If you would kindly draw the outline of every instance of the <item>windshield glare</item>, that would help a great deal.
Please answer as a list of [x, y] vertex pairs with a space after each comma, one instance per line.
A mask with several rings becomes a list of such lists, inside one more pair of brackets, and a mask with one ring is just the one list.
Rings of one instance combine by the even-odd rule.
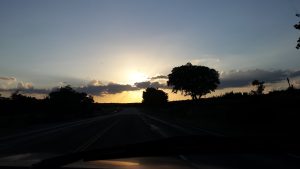
[[[62, 1], [14, 1], [2, 0], [0, 5], [0, 167], [9, 165], [45, 167], [76, 166], [84, 167], [91, 166], [135, 168], [167, 167], [171, 168], [200, 167], [234, 167], [297, 168], [299, 157], [297, 138], [299, 132], [300, 68], [299, 48], [300, 12], [300, 1], [259, 0], [245, 1], [230, 0], [225, 2], [219, 1], [142, 0]], [[237, 151], [236, 147], [241, 147], [241, 152]]]

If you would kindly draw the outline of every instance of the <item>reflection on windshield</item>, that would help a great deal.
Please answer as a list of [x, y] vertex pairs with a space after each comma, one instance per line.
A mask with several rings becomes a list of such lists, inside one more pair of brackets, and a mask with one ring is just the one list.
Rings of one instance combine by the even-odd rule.
[[[159, 164], [159, 156], [180, 167], [182, 162], [199, 168], [198, 157], [200, 152], [190, 155], [183, 153], [191, 149], [195, 150], [204, 144], [205, 152], [214, 154], [234, 144], [230, 139], [243, 141], [243, 146], [253, 147], [253, 153], [258, 154], [262, 151], [268, 155], [257, 157], [258, 161], [265, 159], [275, 159], [270, 166], [274, 166], [279, 158], [277, 166], [293, 167], [299, 156], [297, 139], [300, 128], [299, 122], [300, 80], [299, 37], [296, 33], [300, 31], [300, 1], [263, 1], [256, 0], [241, 2], [233, 1], [219, 2], [203, 1], [153, 0], [147, 1], [125, 0], [87, 2], [83, 0], [76, 1], [22, 2], [0, 1], [0, 142], [0, 161], [14, 166], [14, 161], [25, 161], [34, 167], [45, 166], [61, 167], [81, 160], [83, 165], [90, 164], [112, 167], [142, 167], [145, 161], [133, 161], [122, 158], [140, 157], [147, 153], [148, 160], [155, 157], [154, 163]], [[87, 155], [90, 151], [97, 152], [92, 162], [85, 162]], [[196, 144], [189, 142], [194, 137], [202, 137]], [[158, 142], [164, 144], [158, 152], [155, 148]], [[257, 159], [249, 154], [242, 158], [253, 160]], [[263, 147], [257, 140], [269, 142]], [[272, 149], [286, 147], [287, 151]], [[277, 156], [271, 156], [268, 151], [275, 152]], [[200, 142], [207, 139], [212, 139], [208, 143]]]

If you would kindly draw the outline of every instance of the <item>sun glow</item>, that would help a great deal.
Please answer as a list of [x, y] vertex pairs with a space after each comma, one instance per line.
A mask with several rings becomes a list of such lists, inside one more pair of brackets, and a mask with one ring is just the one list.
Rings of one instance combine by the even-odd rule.
[[134, 72], [130, 73], [128, 78], [128, 82], [133, 85], [134, 83], [139, 82], [147, 81], [148, 79], [148, 78], [144, 73], [138, 72]]

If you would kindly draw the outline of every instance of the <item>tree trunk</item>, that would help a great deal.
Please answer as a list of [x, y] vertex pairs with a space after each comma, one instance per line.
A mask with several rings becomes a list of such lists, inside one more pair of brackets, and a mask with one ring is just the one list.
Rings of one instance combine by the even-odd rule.
[[203, 95], [199, 95], [197, 99], [200, 100], [202, 96]]

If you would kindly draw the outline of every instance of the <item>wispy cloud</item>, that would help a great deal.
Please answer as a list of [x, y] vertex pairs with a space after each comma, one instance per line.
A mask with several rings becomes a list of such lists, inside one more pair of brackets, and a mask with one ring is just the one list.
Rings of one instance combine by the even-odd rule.
[[[241, 71], [236, 70], [222, 73], [221, 78], [221, 83], [219, 89], [242, 87], [250, 85], [253, 80], [256, 79], [263, 81], [265, 81], [268, 86], [273, 86], [270, 84], [277, 84], [277, 86], [283, 84], [284, 80], [288, 77], [290, 78], [291, 82], [293, 82], [295, 86], [299, 86], [300, 82], [300, 71], [278, 70], [270, 71], [258, 69], [253, 70]], [[88, 94], [102, 96], [106, 94], [116, 94], [121, 93], [127, 91], [135, 91], [147, 88], [148, 87], [152, 87], [164, 89], [170, 89], [171, 87], [167, 86], [166, 81], [168, 76], [160, 75], [152, 77], [149, 81], [142, 82], [138, 82], [133, 85], [125, 84], [111, 83], [105, 84], [99, 80], [92, 80], [83, 85], [79, 87], [73, 87], [76, 91], [88, 93]], [[47, 94], [52, 91], [57, 89], [58, 86], [51, 89], [42, 89], [34, 88], [33, 84], [29, 82], [15, 81], [15, 87], [9, 88], [4, 88], [0, 86], [0, 92], [13, 92], [18, 90], [24, 93], [31, 94]], [[3, 78], [12, 80], [16, 78], [14, 78]], [[277, 83], [281, 81], [283, 83]]]
[[279, 70], [269, 71], [259, 69], [255, 69], [255, 70], [242, 71], [238, 71], [238, 70], [228, 72], [221, 75], [221, 81], [220, 88], [233, 87], [238, 87], [245, 86], [251, 84], [252, 81], [256, 79], [259, 80], [264, 81], [267, 83], [273, 83], [284, 80], [288, 77], [295, 77], [300, 76], [300, 72], [298, 71]]
[[164, 79], [168, 79], [168, 76], [163, 75], [160, 75], [152, 77], [151, 76], [150, 80], [157, 80]]
[[26, 94], [47, 94], [53, 90], [50, 89], [40, 89], [30, 88], [24, 89], [26, 88], [20, 89], [16, 88], [6, 89], [0, 88], [0, 92], [12, 92], [19, 91]]
[[88, 85], [76, 88], [74, 89], [81, 92], [85, 92], [89, 94], [96, 95], [111, 94], [115, 94], [120, 93], [124, 91], [130, 91], [139, 90], [139, 88], [132, 86], [128, 84], [124, 85], [125, 84], [110, 83], [106, 85]]
[[99, 86], [103, 84], [100, 80], [94, 80], [96, 79], [92, 80], [88, 83], [88, 86]]
[[135, 86], [140, 89], [144, 89], [148, 87], [161, 88], [168, 88], [168, 86], [164, 83], [154, 82], [147, 81], [143, 82], [139, 82], [135, 83]]
[[201, 58], [192, 60], [190, 62], [194, 65], [198, 65], [207, 66], [212, 67], [210, 66], [217, 68], [220, 66], [220, 59], [218, 58], [212, 58], [212, 56], [205, 56], [205, 58]]
[[288, 76], [292, 77], [295, 77], [300, 76], [300, 71], [296, 71], [289, 74], [291, 75]]
[[29, 82], [22, 82], [22, 81], [17, 84], [17, 89], [33, 89], [33, 84]]
[[11, 81], [16, 81], [16, 78], [14, 77], [8, 77], [0, 76], [0, 80]]
[[[158, 82], [154, 82], [147, 81], [143, 82], [138, 82], [133, 85], [126, 84], [110, 83], [106, 85], [104, 85], [100, 82], [94, 83], [89, 83], [88, 85], [76, 88], [74, 89], [80, 92], [85, 92], [89, 94], [96, 95], [110, 94], [114, 94], [121, 93], [127, 91], [134, 91], [147, 88], [148, 87], [163, 88], [167, 88], [166, 84], [162, 84]], [[102, 85], [95, 85], [97, 84], [101, 83], [100, 84]]]

